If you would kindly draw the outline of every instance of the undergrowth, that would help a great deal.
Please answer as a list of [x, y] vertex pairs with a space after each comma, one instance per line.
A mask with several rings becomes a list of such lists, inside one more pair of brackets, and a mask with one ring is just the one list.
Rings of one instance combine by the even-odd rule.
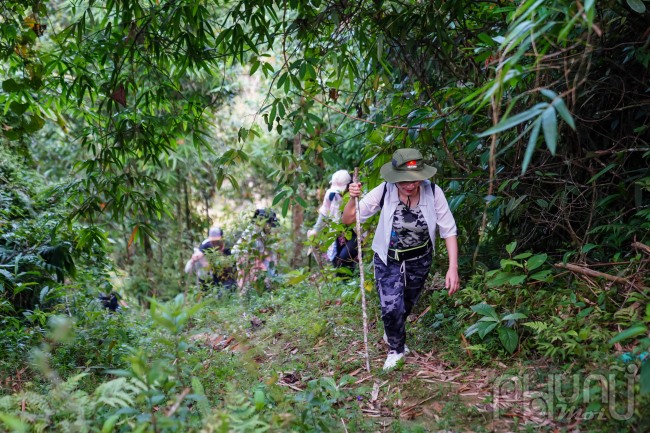
[[[522, 327], [518, 350], [511, 354], [494, 338], [478, 339], [462, 337], [477, 315], [471, 308], [475, 304], [514, 305], [509, 296], [523, 300], [516, 307], [542, 324], [550, 320], [534, 308], [545, 293], [527, 293], [494, 289], [479, 291], [485, 277], [477, 275], [459, 295], [451, 298], [442, 290], [427, 290], [411, 319], [406, 336], [415, 353], [400, 370], [389, 373], [380, 371], [387, 348], [380, 339], [383, 331], [375, 292], [367, 292], [371, 373], [365, 372], [363, 330], [358, 297], [348, 295], [352, 283], [340, 281], [316, 290], [317, 280], [282, 286], [273, 291], [241, 297], [235, 293], [194, 290], [162, 304], [152, 298], [149, 312], [132, 307], [114, 315], [91, 307], [75, 320], [59, 315], [51, 315], [43, 341], [30, 351], [31, 380], [12, 390], [3, 387], [4, 397], [0, 398], [0, 421], [15, 431], [154, 431], [221, 432], [288, 431], [305, 432], [372, 431], [423, 432], [445, 429], [483, 431], [513, 427], [512, 419], [484, 410], [492, 403], [490, 394], [472, 400], [458, 390], [457, 379], [438, 381], [428, 379], [428, 372], [435, 370], [489, 381], [537, 368], [532, 384], [543, 386], [560, 373], [567, 377], [587, 368], [594, 372], [607, 367], [605, 351], [588, 354], [560, 344], [560, 349], [569, 351], [575, 363], [566, 366], [561, 356], [545, 356], [539, 351], [546, 334]], [[563, 403], [573, 390], [560, 389], [554, 399], [554, 427], [580, 422], [594, 431], [607, 431], [614, 426], [624, 431], [644, 421], [638, 417], [645, 400], [639, 400], [630, 421], [585, 419], [585, 396]], [[571, 295], [556, 288], [552, 295], [564, 301], [570, 313], [584, 311], [571, 302]], [[621, 405], [625, 396], [626, 370], [620, 370], [615, 391]], [[534, 427], [523, 417], [515, 423], [520, 431], [545, 431], [543, 427]], [[599, 329], [605, 340], [614, 333], [594, 320], [590, 327]], [[584, 321], [567, 317], [563, 327], [583, 326]], [[594, 395], [602, 396], [604, 388], [594, 389]]]

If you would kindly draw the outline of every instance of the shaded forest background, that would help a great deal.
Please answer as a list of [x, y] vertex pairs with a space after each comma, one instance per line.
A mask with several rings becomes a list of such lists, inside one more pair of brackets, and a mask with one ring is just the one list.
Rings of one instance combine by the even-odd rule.
[[[221, 224], [233, 243], [256, 206], [271, 206], [281, 215], [279, 288], [324, 286], [331, 283], [322, 273], [310, 278], [305, 241], [330, 173], [359, 166], [367, 188], [379, 184], [379, 168], [398, 147], [417, 147], [438, 170], [435, 181], [444, 189], [459, 227], [460, 265], [465, 287], [453, 306], [459, 309], [454, 345], [486, 364], [496, 360], [539, 360], [586, 369], [632, 354], [638, 367], [636, 423], [650, 388], [650, 366], [642, 361], [648, 352], [650, 229], [650, 35], [648, 2], [639, 0], [576, 1], [302, 1], [57, 1], [7, 1], [0, 3], [0, 107], [0, 346], [3, 376], [0, 421], [17, 428], [58, 425], [52, 417], [40, 424], [13, 406], [25, 391], [45, 393], [87, 366], [89, 377], [74, 379], [95, 386], [106, 379], [90, 367], [134, 372], [133, 351], [146, 346], [146, 331], [137, 327], [105, 327], [105, 314], [95, 300], [100, 293], [118, 292], [133, 309], [150, 309], [153, 324], [177, 337], [198, 310], [176, 297], [193, 286], [181, 267], [212, 224]], [[122, 415], [146, 431], [199, 431], [202, 422], [185, 418], [160, 425], [95, 401], [96, 431], [128, 431]], [[153, 388], [168, 396], [179, 395], [194, 374], [189, 365], [174, 373], [178, 383]], [[170, 368], [187, 343], [170, 337]], [[30, 391], [11, 381], [19, 371], [39, 384]], [[75, 333], [59, 341], [52, 333], [67, 326]], [[91, 348], [97, 339], [113, 341], [110, 350]], [[335, 431], [305, 424], [294, 431]], [[88, 348], [86, 356], [73, 355], [73, 347]], [[153, 361], [140, 352], [143, 370]], [[642, 431], [637, 423], [615, 428]], [[324, 246], [336, 227], [318, 240]], [[346, 300], [352, 305], [358, 302], [358, 292]], [[155, 320], [168, 314], [174, 324]], [[201, 406], [201, 420], [210, 409]]]

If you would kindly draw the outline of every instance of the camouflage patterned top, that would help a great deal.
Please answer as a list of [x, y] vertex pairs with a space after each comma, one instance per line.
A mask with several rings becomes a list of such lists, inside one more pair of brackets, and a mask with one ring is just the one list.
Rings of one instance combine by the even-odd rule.
[[407, 207], [404, 203], [400, 202], [397, 206], [396, 210], [394, 214], [391, 234], [389, 248], [394, 249], [406, 249], [418, 246], [430, 240], [428, 226], [419, 205], [414, 208]]

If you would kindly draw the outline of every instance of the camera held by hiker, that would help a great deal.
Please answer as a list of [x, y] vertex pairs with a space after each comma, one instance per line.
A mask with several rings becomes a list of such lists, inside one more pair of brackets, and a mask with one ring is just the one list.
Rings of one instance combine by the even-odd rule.
[[[326, 192], [321, 206], [318, 211], [318, 218], [316, 224], [307, 233], [308, 237], [312, 238], [324, 228], [329, 223], [340, 223], [341, 215], [343, 204], [343, 195], [346, 191], [351, 181], [350, 174], [345, 170], [339, 170], [333, 174], [330, 182], [331, 186]], [[346, 267], [350, 269], [354, 269], [357, 255], [357, 239], [356, 234], [353, 230], [349, 229], [345, 232], [339, 234], [335, 240], [329, 247], [326, 254], [328, 258], [335, 268]]]
[[342, 222], [349, 225], [356, 220], [354, 198], [358, 198], [361, 223], [380, 211], [380, 215], [373, 241], [375, 279], [380, 301], [385, 332], [384, 339], [390, 348], [383, 370], [393, 369], [409, 350], [405, 343], [406, 337], [405, 326], [407, 318], [419, 297], [431, 268], [434, 249], [436, 228], [445, 241], [449, 260], [449, 265], [446, 275], [445, 285], [450, 296], [459, 289], [457, 230], [456, 224], [442, 189], [429, 180], [437, 172], [436, 168], [425, 164], [419, 149], [399, 149], [392, 155], [392, 160], [381, 167], [380, 173], [385, 182], [370, 191], [361, 199], [361, 183], [354, 183], [349, 186], [350, 199], [343, 211]]

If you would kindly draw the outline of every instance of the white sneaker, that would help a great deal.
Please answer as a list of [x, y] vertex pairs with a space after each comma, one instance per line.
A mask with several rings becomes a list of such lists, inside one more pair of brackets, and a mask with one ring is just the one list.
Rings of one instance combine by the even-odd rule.
[[[410, 353], [410, 350], [406, 344], [404, 346], [404, 355], [406, 355]], [[383, 341], [387, 344], [389, 344], [388, 341], [388, 339], [386, 334], [384, 331], [383, 337]]]
[[384, 371], [390, 370], [396, 367], [397, 367], [398, 363], [403, 360], [405, 354], [401, 353], [397, 353], [396, 351], [391, 350], [389, 352], [384, 365], [383, 368]]

